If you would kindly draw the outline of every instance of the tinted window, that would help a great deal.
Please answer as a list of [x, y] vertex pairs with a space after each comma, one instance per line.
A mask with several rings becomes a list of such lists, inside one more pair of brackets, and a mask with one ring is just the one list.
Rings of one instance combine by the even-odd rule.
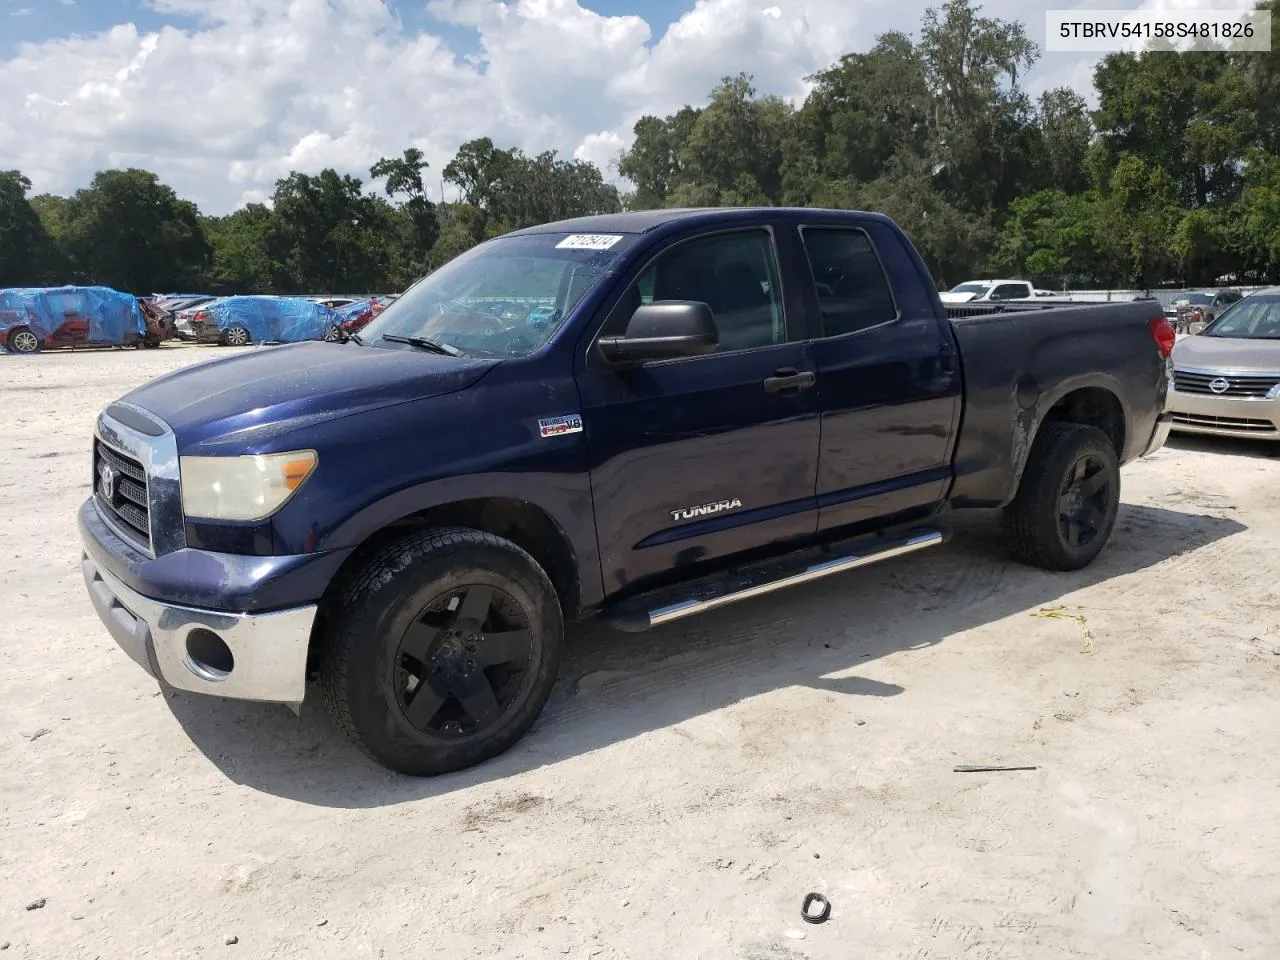
[[621, 333], [635, 308], [644, 303], [672, 300], [705, 302], [711, 309], [720, 334], [719, 352], [758, 347], [786, 342], [786, 335], [778, 279], [771, 238], [765, 230], [716, 235], [681, 243], [658, 256], [629, 287], [610, 318], [609, 330]]
[[1020, 284], [1003, 284], [998, 286], [993, 293], [993, 299], [1023, 299], [1029, 296], [1027, 286]]
[[803, 241], [811, 266], [823, 323], [824, 336], [836, 336], [851, 333], [895, 320], [897, 313], [891, 291], [877, 255], [867, 235], [861, 230], [814, 228], [803, 229]]

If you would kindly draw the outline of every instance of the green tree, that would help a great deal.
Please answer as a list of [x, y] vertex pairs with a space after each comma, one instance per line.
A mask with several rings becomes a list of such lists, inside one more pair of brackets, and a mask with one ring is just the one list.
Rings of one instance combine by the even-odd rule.
[[992, 263], [995, 273], [1028, 275], [1040, 284], [1056, 288], [1071, 287], [1107, 286], [1123, 279], [1123, 273], [1101, 248], [1098, 233], [1098, 196], [1093, 193], [1071, 194], [1059, 189], [1047, 189], [1015, 200], [997, 238]]
[[1089, 186], [1085, 163], [1092, 140], [1092, 124], [1087, 104], [1082, 96], [1070, 89], [1056, 88], [1041, 95], [1039, 103], [1039, 122], [1041, 145], [1037, 162], [1045, 186], [1071, 193], [1079, 193]]
[[881, 35], [870, 52], [846, 54], [832, 67], [806, 78], [814, 87], [794, 119], [794, 134], [784, 149], [783, 173], [785, 202], [797, 204], [816, 202], [830, 205], [832, 193], [846, 192], [852, 184], [874, 180], [885, 174], [894, 155], [925, 156], [928, 143], [929, 95], [921, 57], [911, 39], [901, 32]]
[[295, 172], [278, 182], [272, 199], [276, 223], [267, 243], [271, 257], [284, 266], [294, 292], [366, 292], [378, 289], [388, 276], [391, 257], [394, 212], [387, 202], [363, 192], [361, 179], [326, 169], [314, 176]]
[[62, 242], [75, 277], [83, 282], [101, 284], [140, 294], [196, 287], [205, 276], [211, 264], [211, 251], [195, 204], [181, 199], [152, 172], [132, 169], [103, 171], [95, 175], [90, 187], [76, 192], [63, 209]]
[[0, 171], [0, 287], [45, 285], [58, 282], [58, 276], [61, 266], [59, 253], [37, 211], [26, 197], [32, 185], [18, 170]]
[[618, 172], [636, 185], [628, 203], [628, 209], [651, 209], [664, 207], [680, 183], [683, 173], [681, 154], [701, 110], [686, 106], [673, 115], [665, 118], [645, 115], [633, 127], [634, 139], [632, 147], [619, 157]]
[[287, 270], [272, 254], [272, 248], [283, 246], [277, 238], [279, 226], [273, 211], [262, 204], [250, 204], [227, 216], [205, 219], [205, 230], [213, 249], [213, 260], [209, 286], [212, 292], [227, 294], [267, 294], [290, 291], [292, 285]]
[[371, 178], [385, 180], [384, 189], [389, 197], [400, 200], [400, 211], [404, 216], [408, 230], [404, 230], [399, 246], [396, 272], [407, 280], [431, 267], [429, 255], [439, 233], [439, 223], [435, 206], [426, 195], [423, 173], [429, 167], [420, 148], [412, 147], [405, 150], [401, 157], [380, 159], [370, 170]]

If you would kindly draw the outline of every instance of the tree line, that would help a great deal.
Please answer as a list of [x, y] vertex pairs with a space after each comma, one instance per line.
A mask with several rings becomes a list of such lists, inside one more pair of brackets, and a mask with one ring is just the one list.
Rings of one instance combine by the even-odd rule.
[[943, 285], [983, 275], [1018, 275], [1051, 287], [1204, 285], [1228, 275], [1237, 283], [1280, 281], [1280, 53], [1158, 52], [1107, 55], [1094, 70], [1095, 111], [1078, 92], [1060, 87], [1032, 99], [1019, 84], [1040, 56], [1023, 23], [984, 17], [971, 0], [950, 0], [926, 13], [918, 38], [891, 31], [808, 79], [812, 90], [800, 106], [756, 92], [748, 73], [727, 77], [711, 91], [707, 105], [639, 119], [616, 168], [631, 186], [623, 195], [589, 162], [499, 148], [487, 137], [464, 144], [439, 174], [452, 199], [433, 203], [426, 194], [427, 163], [415, 147], [375, 163], [366, 182], [327, 168], [315, 175], [294, 172], [276, 183], [271, 204], [249, 204], [224, 217], [208, 217], [145, 170], [105, 170], [71, 197], [29, 196], [31, 184], [18, 170], [0, 174], [0, 286], [94, 281], [139, 293], [160, 290], [275, 293], [397, 290], [478, 242], [511, 229], [571, 216], [656, 207], [751, 205], [817, 206], [882, 211], [901, 223]]

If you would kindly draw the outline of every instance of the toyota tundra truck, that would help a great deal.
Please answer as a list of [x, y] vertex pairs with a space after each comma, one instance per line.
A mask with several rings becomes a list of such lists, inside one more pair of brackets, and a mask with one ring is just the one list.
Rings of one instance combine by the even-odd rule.
[[433, 775], [473, 765], [506, 751], [534, 724], [558, 676], [566, 621], [597, 615], [620, 630], [640, 631], [762, 594], [936, 547], [949, 537], [947, 515], [961, 508], [999, 508], [1014, 556], [1051, 572], [1089, 565], [1111, 537], [1120, 498], [1121, 466], [1160, 448], [1170, 429], [1164, 409], [1174, 333], [1156, 301], [949, 318], [918, 251], [890, 218], [872, 213], [767, 208], [632, 212], [539, 225], [487, 241], [425, 276], [355, 337], [244, 350], [149, 381], [101, 411], [93, 440], [93, 493], [79, 510], [83, 575], [95, 609], [120, 648], [168, 689], [300, 706], [312, 681], [340, 727], [381, 765], [411, 775]]

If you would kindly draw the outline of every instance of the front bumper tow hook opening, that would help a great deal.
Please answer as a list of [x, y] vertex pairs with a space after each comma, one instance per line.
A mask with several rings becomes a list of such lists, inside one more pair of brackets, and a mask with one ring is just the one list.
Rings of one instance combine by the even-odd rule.
[[204, 628], [196, 628], [189, 633], [186, 640], [186, 664], [193, 674], [204, 680], [215, 683], [225, 681], [234, 669], [234, 655], [224, 640], [212, 631]]

